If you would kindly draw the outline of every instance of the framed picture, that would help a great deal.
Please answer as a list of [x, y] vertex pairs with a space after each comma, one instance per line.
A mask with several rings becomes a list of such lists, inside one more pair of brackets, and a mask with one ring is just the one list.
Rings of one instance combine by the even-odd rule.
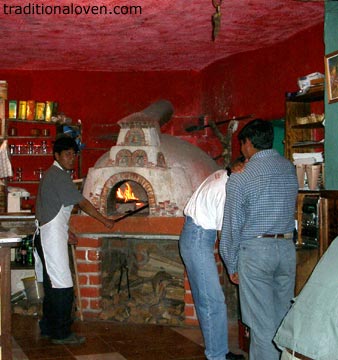
[[337, 102], [338, 100], [338, 51], [329, 54], [325, 56], [325, 67], [326, 85], [329, 103]]

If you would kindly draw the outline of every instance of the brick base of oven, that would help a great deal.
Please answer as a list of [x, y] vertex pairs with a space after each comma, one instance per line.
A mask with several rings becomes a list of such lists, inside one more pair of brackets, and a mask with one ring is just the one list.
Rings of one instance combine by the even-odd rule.
[[[81, 297], [82, 315], [86, 318], [109, 318], [109, 311], [115, 316], [115, 320], [128, 321], [128, 312], [132, 312], [131, 321], [138, 322], [141, 318], [146, 321], [155, 322], [144, 309], [135, 316], [136, 305], [133, 298], [128, 299], [128, 290], [125, 283], [126, 279], [125, 272], [115, 274], [115, 286], [119, 281], [119, 276], [122, 274], [122, 279], [120, 293], [116, 288], [107, 295], [103, 288], [104, 279], [106, 271], [103, 267], [104, 257], [102, 249], [108, 238], [115, 238], [121, 233], [123, 238], [133, 238], [134, 234], [145, 238], [148, 233], [160, 240], [169, 238], [179, 252], [177, 241], [183, 224], [184, 218], [156, 218], [146, 217], [142, 219], [132, 217], [118, 223], [113, 230], [109, 230], [95, 220], [87, 216], [75, 215], [71, 217], [71, 230], [77, 234], [79, 240], [76, 250], [76, 260], [79, 279], [79, 285]], [[184, 271], [182, 275], [182, 284], [184, 288], [181, 306], [180, 301], [174, 302], [174, 310], [162, 310], [165, 316], [156, 321], [162, 324], [168, 324], [197, 326], [198, 322], [188, 280]], [[216, 244], [215, 249], [215, 257], [218, 264], [220, 279], [225, 288], [230, 319], [237, 318], [237, 292], [227, 283], [224, 268], [219, 257]], [[178, 312], [173, 317], [170, 312]], [[143, 288], [150, 287], [146, 283]], [[179, 291], [175, 290], [175, 298]], [[121, 301], [124, 305], [120, 306]], [[130, 281], [135, 279], [131, 277]]]

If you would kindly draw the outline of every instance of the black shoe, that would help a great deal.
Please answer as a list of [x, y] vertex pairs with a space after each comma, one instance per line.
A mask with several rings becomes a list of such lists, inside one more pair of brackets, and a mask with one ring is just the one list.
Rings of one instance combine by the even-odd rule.
[[67, 338], [61, 339], [53, 339], [51, 340], [53, 344], [62, 345], [78, 345], [83, 344], [86, 340], [86, 338], [78, 335], [74, 333], [71, 333]]
[[235, 354], [231, 352], [228, 352], [226, 355], [226, 360], [245, 360], [245, 357], [243, 355], [239, 354]]

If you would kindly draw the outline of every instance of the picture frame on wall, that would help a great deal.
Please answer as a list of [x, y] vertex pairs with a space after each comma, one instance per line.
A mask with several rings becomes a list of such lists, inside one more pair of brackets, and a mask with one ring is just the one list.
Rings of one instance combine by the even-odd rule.
[[327, 55], [325, 55], [325, 69], [326, 85], [328, 100], [329, 103], [337, 102], [338, 100], [338, 50]]

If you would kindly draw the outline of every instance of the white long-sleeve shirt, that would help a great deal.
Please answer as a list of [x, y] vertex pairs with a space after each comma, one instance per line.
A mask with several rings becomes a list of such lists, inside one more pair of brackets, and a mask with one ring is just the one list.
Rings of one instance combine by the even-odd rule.
[[226, 170], [218, 170], [205, 179], [203, 183], [197, 188], [186, 205], [184, 211], [184, 215], [192, 218], [195, 224], [204, 228], [205, 229], [221, 230], [222, 226], [224, 206], [226, 195], [226, 190], [225, 188], [228, 177]]

